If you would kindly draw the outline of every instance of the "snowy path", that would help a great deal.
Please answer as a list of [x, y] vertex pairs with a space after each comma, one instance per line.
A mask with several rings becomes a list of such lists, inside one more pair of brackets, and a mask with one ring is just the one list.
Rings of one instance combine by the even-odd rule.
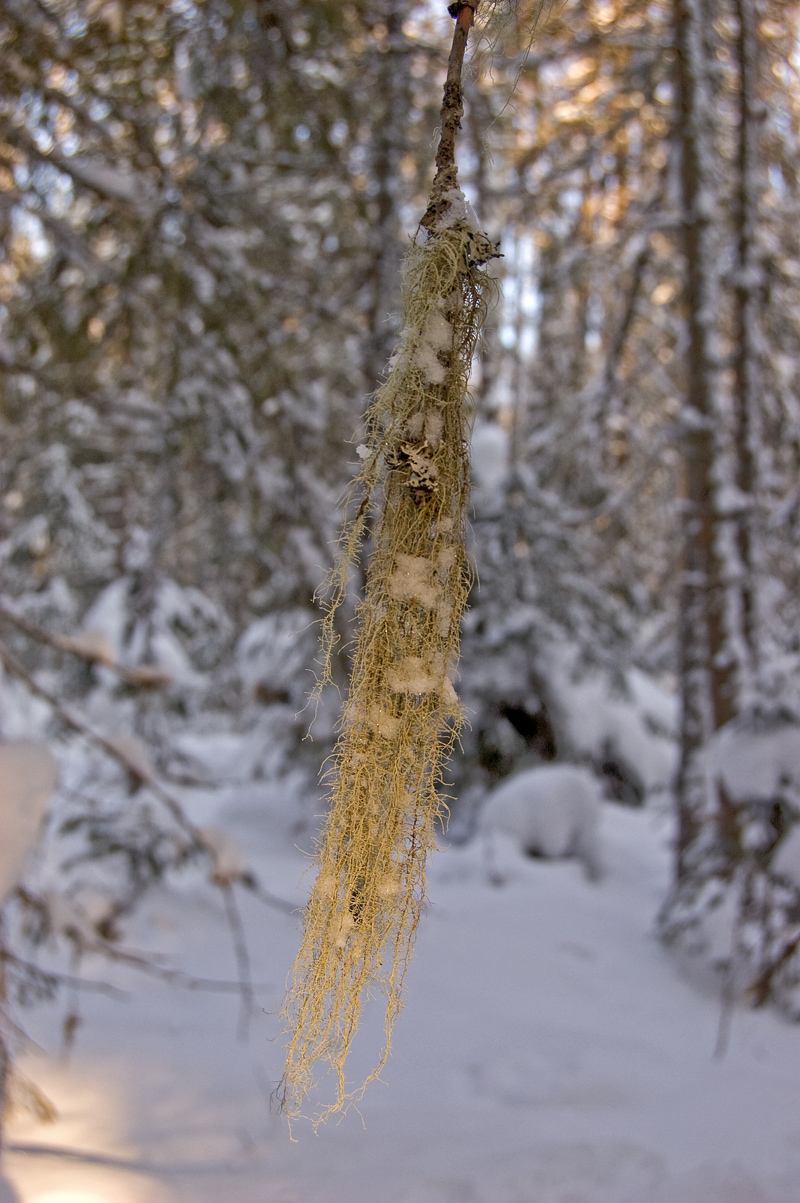
[[[50, 1128], [17, 1119], [8, 1135], [12, 1144], [81, 1148], [100, 1155], [95, 1163], [11, 1151], [6, 1166], [25, 1203], [492, 1203], [796, 1203], [800, 1196], [800, 1032], [769, 1013], [736, 1013], [727, 1057], [713, 1061], [719, 1004], [682, 979], [649, 932], [668, 877], [665, 839], [655, 816], [608, 806], [603, 813], [609, 875], [599, 887], [586, 882], [578, 865], [522, 861], [506, 889], [486, 885], [475, 848], [442, 852], [431, 866], [430, 899], [384, 1084], [373, 1085], [362, 1106], [364, 1126], [356, 1113], [314, 1135], [302, 1129], [295, 1145], [264, 1101], [281, 1065], [275, 1018], [261, 1012], [254, 1021], [249, 1046], [235, 1041], [237, 1002], [229, 997], [173, 991], [139, 981], [129, 1002], [88, 998], [76, 1053], [67, 1067], [32, 1054], [26, 1067], [60, 1107], [60, 1119]], [[143, 914], [139, 939], [177, 953], [184, 968], [210, 977], [231, 975], [231, 954], [216, 900], [187, 885], [182, 895], [152, 900]], [[274, 1012], [297, 942], [298, 920], [248, 905], [246, 913], [262, 1007]], [[299, 897], [300, 856], [281, 845], [251, 853], [264, 880], [276, 892]], [[364, 1036], [377, 1038], [381, 1018], [373, 1011]], [[36, 1034], [54, 1046], [43, 1013]]]

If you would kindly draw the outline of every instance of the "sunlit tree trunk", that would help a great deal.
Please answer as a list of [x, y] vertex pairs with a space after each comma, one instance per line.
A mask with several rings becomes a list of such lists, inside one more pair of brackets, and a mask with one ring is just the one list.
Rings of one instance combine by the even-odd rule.
[[711, 131], [713, 119], [703, 27], [709, 15], [702, 0], [675, 0], [679, 134], [681, 149], [681, 186], [684, 220], [685, 291], [688, 331], [686, 397], [683, 418], [682, 447], [684, 470], [683, 528], [684, 557], [680, 604], [678, 649], [682, 708], [679, 768], [676, 785], [678, 815], [677, 878], [689, 873], [691, 853], [697, 843], [711, 804], [699, 755], [711, 732], [734, 715], [728, 667], [722, 661], [724, 638], [719, 565], [716, 553], [717, 524], [715, 506], [716, 372], [713, 353], [714, 324], [719, 311], [713, 260], [713, 224], [715, 213], [715, 184], [711, 172]]

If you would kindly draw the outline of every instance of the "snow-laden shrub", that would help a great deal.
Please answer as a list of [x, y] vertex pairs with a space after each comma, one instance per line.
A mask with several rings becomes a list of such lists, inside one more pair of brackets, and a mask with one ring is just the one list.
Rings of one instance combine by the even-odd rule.
[[299, 607], [290, 610], [274, 612], [253, 622], [239, 639], [236, 650], [236, 661], [238, 673], [247, 691], [262, 703], [276, 702], [289, 703], [297, 708], [303, 705], [306, 697], [313, 685], [313, 670], [315, 646], [314, 615], [309, 611]]
[[662, 912], [660, 923], [663, 938], [684, 957], [688, 970], [701, 979], [710, 976], [723, 983], [729, 997], [758, 1005], [771, 1001], [795, 1020], [800, 1020], [800, 725], [783, 721], [767, 721], [750, 716], [732, 721], [718, 731], [704, 750], [704, 765], [708, 820]]

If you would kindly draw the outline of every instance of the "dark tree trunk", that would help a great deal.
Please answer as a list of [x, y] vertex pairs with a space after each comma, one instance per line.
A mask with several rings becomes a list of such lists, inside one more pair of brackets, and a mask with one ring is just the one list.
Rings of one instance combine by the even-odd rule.
[[391, 315], [399, 308], [400, 264], [403, 249], [400, 230], [400, 189], [402, 181], [400, 163], [408, 148], [408, 113], [411, 106], [411, 92], [408, 65], [409, 46], [403, 31], [403, 24], [409, 12], [406, 0], [386, 0], [382, 12], [386, 33], [380, 47], [382, 62], [379, 72], [373, 127], [374, 158], [372, 170], [376, 212], [374, 231], [376, 246], [369, 320], [369, 348], [365, 368], [370, 387], [374, 387], [383, 374], [396, 340], [397, 331]]
[[735, 0], [739, 27], [737, 43], [740, 106], [737, 168], [738, 182], [735, 211], [737, 230], [737, 255], [735, 289], [735, 378], [734, 399], [736, 482], [741, 504], [736, 516], [736, 537], [741, 569], [741, 622], [744, 646], [742, 650], [747, 660], [744, 671], [749, 677], [758, 667], [758, 619], [755, 580], [756, 567], [754, 531], [758, 490], [756, 449], [759, 435], [758, 408], [758, 271], [755, 235], [755, 190], [758, 165], [758, 129], [760, 110], [755, 91], [757, 74], [757, 41], [753, 0]]

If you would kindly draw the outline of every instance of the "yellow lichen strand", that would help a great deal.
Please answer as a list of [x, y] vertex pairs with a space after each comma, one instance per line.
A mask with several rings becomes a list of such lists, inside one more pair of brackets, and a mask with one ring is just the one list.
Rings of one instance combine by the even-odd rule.
[[[349, 566], [357, 558], [368, 521], [375, 522], [349, 693], [331, 771], [330, 811], [318, 852], [319, 873], [307, 907], [303, 941], [291, 975], [285, 1010], [288, 1032], [287, 1058], [281, 1089], [282, 1107], [290, 1117], [300, 1115], [303, 1099], [315, 1085], [317, 1062], [333, 1073], [334, 1098], [316, 1111], [318, 1122], [359, 1097], [385, 1066], [425, 890], [425, 860], [434, 843], [443, 770], [463, 719], [452, 681], [458, 657], [459, 628], [472, 575], [463, 544], [469, 485], [468, 375], [492, 283], [483, 270], [469, 263], [470, 231], [456, 224], [410, 250], [404, 265], [403, 335], [390, 375], [375, 397], [367, 418], [368, 447], [355, 487], [363, 494], [356, 515], [343, 534], [341, 555], [333, 575], [323, 638], [326, 661], [320, 684], [329, 682], [336, 608], [344, 597]], [[386, 993], [385, 1042], [373, 1072], [355, 1089], [347, 1084], [344, 1068], [365, 998], [377, 987]]]

